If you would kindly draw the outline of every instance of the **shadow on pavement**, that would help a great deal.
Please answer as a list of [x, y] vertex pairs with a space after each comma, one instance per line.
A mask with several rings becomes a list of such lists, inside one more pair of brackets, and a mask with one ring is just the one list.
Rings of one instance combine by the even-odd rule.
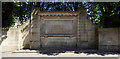
[[76, 54], [80, 54], [83, 53], [88, 55], [93, 54], [102, 55], [100, 56], [111, 55], [119, 55], [120, 53], [120, 51], [114, 51], [116, 52], [110, 51], [102, 51], [90, 49], [91, 50], [84, 50], [70, 49], [39, 49], [41, 50], [36, 50], [41, 54], [53, 55], [56, 56], [54, 55], [59, 55], [61, 53], [71, 52]]

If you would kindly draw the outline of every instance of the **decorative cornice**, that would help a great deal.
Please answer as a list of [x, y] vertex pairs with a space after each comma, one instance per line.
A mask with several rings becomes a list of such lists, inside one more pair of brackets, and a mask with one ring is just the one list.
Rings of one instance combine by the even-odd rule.
[[43, 16], [78, 16], [79, 14], [79, 12], [38, 12], [38, 15]]

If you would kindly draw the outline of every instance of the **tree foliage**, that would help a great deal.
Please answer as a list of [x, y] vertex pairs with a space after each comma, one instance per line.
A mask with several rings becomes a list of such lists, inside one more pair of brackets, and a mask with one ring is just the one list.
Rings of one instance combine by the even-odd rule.
[[119, 22], [120, 24], [120, 2], [103, 2], [105, 3], [101, 2], [83, 2], [85, 3], [81, 2], [13, 2], [15, 3], [11, 2], [4, 2], [2, 6], [3, 6], [2, 10], [3, 8], [2, 14], [3, 12], [2, 18], [3, 16], [3, 27], [7, 27], [12, 25], [14, 24], [16, 19], [21, 21], [21, 24], [24, 20], [25, 21], [30, 18], [30, 14], [31, 14], [32, 7], [40, 7], [40, 11], [79, 11], [79, 7], [82, 5], [84, 5], [86, 7], [87, 11], [88, 17], [92, 22], [96, 24], [100, 24], [100, 27], [120, 27]]
[[[2, 3], [2, 8], [3, 6], [2, 11], [2, 25], [3, 27], [7, 27], [13, 25], [14, 23], [13, 18], [14, 20], [13, 14], [12, 16], [13, 12], [13, 3]], [[8, 8], [8, 6], [9, 6], [9, 7]]]
[[119, 22], [120, 24], [120, 2], [103, 2], [105, 3], [98, 2], [94, 3], [96, 2], [92, 3], [88, 3], [87, 5], [89, 5], [88, 9], [90, 10], [91, 14], [89, 16], [93, 18], [91, 19], [94, 23], [98, 24], [99, 22], [100, 26], [100, 27], [104, 28], [102, 27], [120, 27]]

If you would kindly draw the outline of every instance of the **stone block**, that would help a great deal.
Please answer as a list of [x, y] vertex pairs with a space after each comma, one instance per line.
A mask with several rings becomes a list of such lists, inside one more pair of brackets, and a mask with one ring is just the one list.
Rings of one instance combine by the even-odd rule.
[[40, 33], [40, 28], [32, 28], [31, 32], [35, 32]]
[[119, 29], [117, 28], [106, 28], [102, 29], [99, 29], [99, 50], [108, 51], [118, 51], [119, 49]]
[[118, 51], [118, 45], [99, 45], [99, 50], [102, 51]]
[[107, 29], [108, 28], [104, 29], [99, 29], [99, 45], [118, 45], [118, 29], [116, 28], [111, 28]]
[[74, 38], [64, 37], [49, 37], [41, 40], [42, 46], [42, 48], [64, 48], [71, 47], [72, 48], [76, 46], [76, 40]]
[[29, 49], [30, 47], [30, 43], [28, 44], [24, 44], [23, 50], [24, 49]]
[[88, 47], [88, 41], [80, 41], [82, 42], [78, 42], [77, 45], [78, 50], [79, 48], [83, 50], [84, 49], [88, 49], [89, 45]]
[[32, 34], [31, 40], [40, 40], [40, 35], [38, 34], [34, 34], [33, 36]]
[[31, 41], [30, 45], [30, 49], [40, 49], [40, 41]]

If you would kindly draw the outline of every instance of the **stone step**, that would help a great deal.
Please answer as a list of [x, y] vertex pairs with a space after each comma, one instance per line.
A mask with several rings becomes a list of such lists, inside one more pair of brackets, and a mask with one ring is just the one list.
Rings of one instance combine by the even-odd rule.
[[40, 51], [38, 50], [16, 50], [11, 53], [38, 53]]

